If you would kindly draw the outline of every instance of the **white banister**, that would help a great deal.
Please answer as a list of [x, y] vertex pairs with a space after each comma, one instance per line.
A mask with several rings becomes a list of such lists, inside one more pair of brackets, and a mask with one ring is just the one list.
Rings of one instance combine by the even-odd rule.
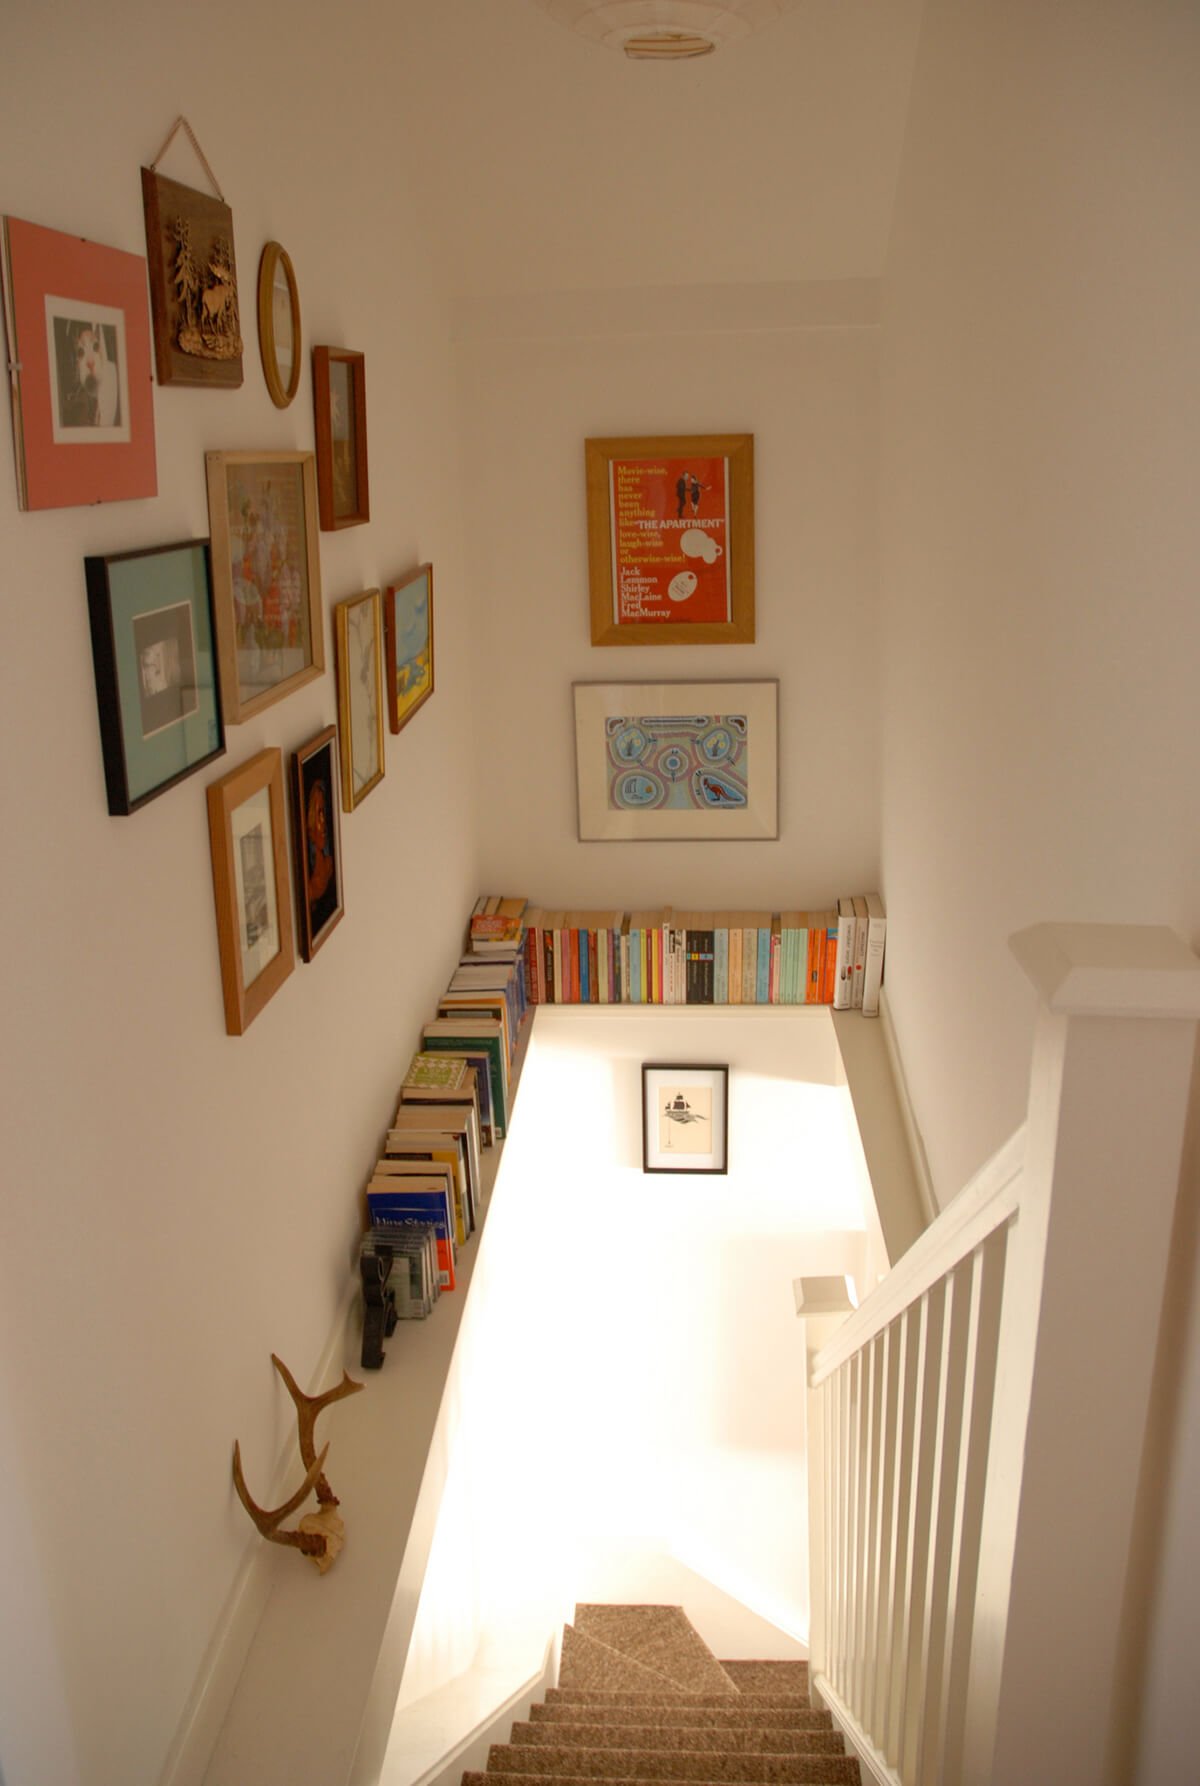
[[1027, 1121], [823, 1346], [810, 1322], [809, 1416], [813, 1690], [832, 1707], [873, 1781], [922, 1786], [1022, 1786], [1030, 1779], [1106, 1780], [1108, 1730], [1101, 1708], [1113, 1684], [1121, 1603], [1200, 1009], [1200, 961], [1175, 934], [1161, 928], [1040, 925], [1013, 938], [1013, 951], [1039, 992]]

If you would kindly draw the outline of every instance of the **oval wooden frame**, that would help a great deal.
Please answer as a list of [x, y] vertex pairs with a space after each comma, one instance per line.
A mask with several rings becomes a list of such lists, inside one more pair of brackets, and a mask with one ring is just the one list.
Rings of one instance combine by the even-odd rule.
[[[301, 372], [302, 352], [301, 315], [296, 278], [289, 255], [277, 241], [268, 241], [263, 248], [258, 275], [258, 320], [261, 358], [268, 389], [275, 405], [281, 408], [288, 407], [297, 394]], [[283, 268], [289, 289], [293, 342], [293, 355], [291, 377], [286, 388], [281, 380], [275, 336], [272, 299], [276, 269], [281, 264]]]

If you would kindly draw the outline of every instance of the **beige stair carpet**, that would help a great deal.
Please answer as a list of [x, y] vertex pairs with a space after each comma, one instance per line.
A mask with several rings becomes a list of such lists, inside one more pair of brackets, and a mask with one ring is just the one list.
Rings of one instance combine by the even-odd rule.
[[[510, 1743], [491, 1746], [486, 1772], [465, 1773], [462, 1786], [595, 1786], [608, 1780], [630, 1786], [830, 1786], [862, 1786], [858, 1761], [848, 1755], [828, 1713], [813, 1710], [808, 1695], [807, 1664], [786, 1662], [718, 1662], [678, 1608], [587, 1605], [576, 1609], [576, 1627], [565, 1627], [561, 1683], [512, 1728]], [[718, 1670], [726, 1685], [714, 1688]]]
[[737, 1687], [687, 1618], [681, 1606], [580, 1604], [575, 1609], [575, 1630], [601, 1642], [665, 1676], [674, 1685], [687, 1692], [736, 1694]]

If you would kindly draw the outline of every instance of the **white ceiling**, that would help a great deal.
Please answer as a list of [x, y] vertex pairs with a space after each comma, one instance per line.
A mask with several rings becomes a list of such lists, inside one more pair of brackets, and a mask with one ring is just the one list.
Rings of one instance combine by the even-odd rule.
[[748, 284], [878, 277], [884, 263], [922, 0], [816, 0], [708, 57], [671, 66], [631, 62], [615, 51], [584, 41], [526, 0], [395, 0], [383, 18], [396, 49], [395, 142], [416, 185], [448, 291], [456, 296], [653, 286]]

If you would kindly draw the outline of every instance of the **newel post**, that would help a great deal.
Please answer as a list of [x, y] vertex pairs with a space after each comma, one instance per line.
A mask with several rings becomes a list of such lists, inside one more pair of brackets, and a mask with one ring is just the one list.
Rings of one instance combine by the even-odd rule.
[[1011, 947], [1040, 997], [1032, 1060], [1024, 1187], [1008, 1256], [968, 1702], [964, 1776], [967, 1786], [1026, 1786], [1030, 1780], [1106, 1781], [1108, 1737], [1106, 1712], [1116, 1672], [1119, 1624], [1200, 1013], [1200, 961], [1180, 938], [1163, 927], [1040, 924], [1013, 937]]

